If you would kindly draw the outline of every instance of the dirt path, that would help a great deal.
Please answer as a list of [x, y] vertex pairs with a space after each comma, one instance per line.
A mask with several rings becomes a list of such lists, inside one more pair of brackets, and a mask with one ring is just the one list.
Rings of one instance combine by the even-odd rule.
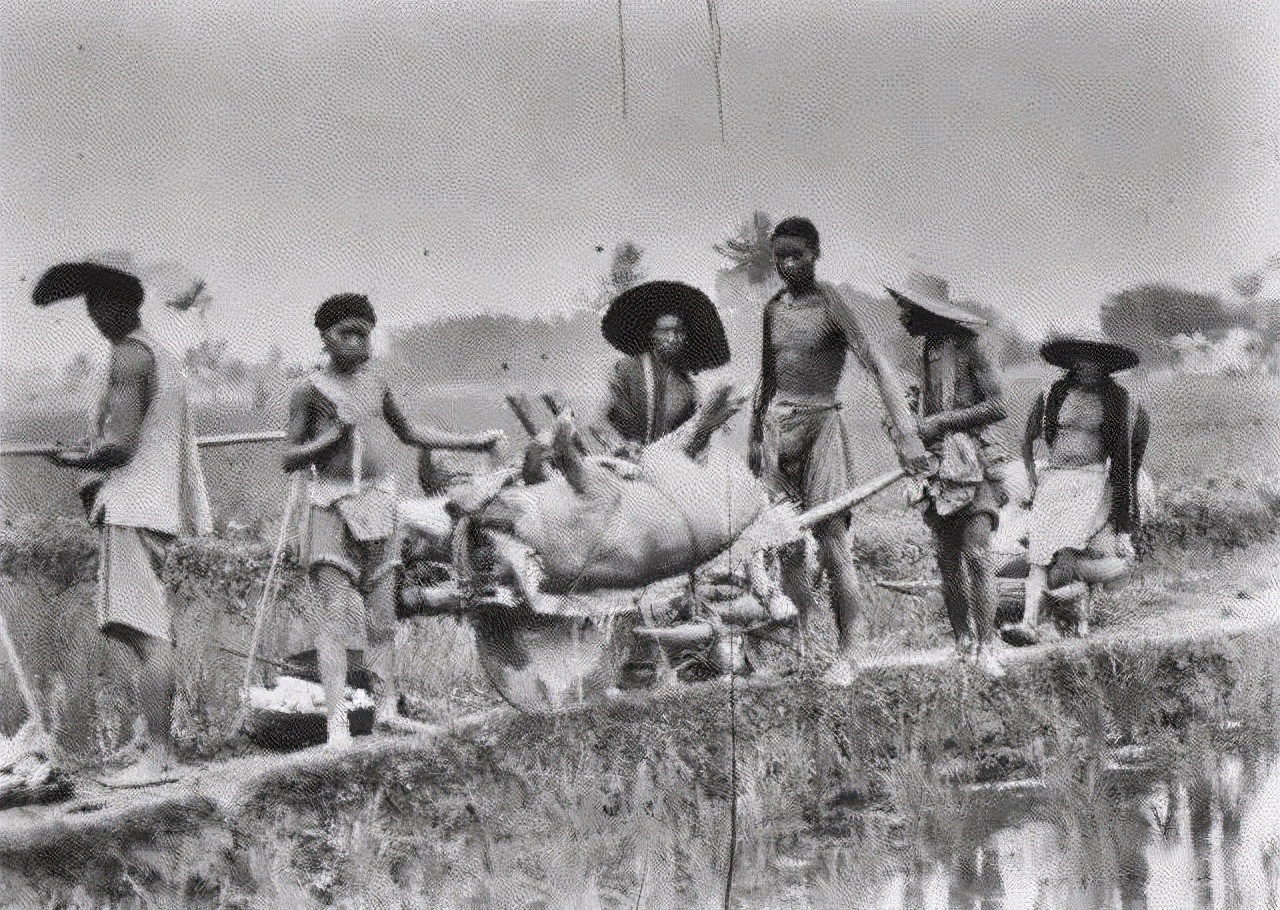
[[[18, 808], [0, 812], [0, 858], [48, 851], [55, 854], [75, 851], [91, 844], [99, 850], [108, 842], [179, 833], [238, 816], [252, 800], [274, 787], [308, 776], [343, 774], [343, 770], [373, 762], [394, 760], [397, 754], [421, 756], [432, 751], [443, 737], [471, 738], [514, 710], [503, 708], [468, 716], [453, 723], [413, 735], [380, 733], [358, 738], [348, 747], [337, 750], [318, 747], [287, 754], [259, 753], [228, 760], [186, 766], [179, 782], [136, 790], [111, 790], [88, 780], [79, 780], [75, 797], [61, 804]], [[1116, 644], [1150, 644], [1166, 648], [1182, 642], [1229, 641], [1244, 636], [1271, 637], [1280, 635], [1280, 587], [1251, 596], [1197, 595], [1193, 604], [1103, 629], [1084, 641], [1074, 639], [1007, 651], [1007, 663], [1033, 662], [1064, 651], [1078, 652]], [[860, 676], [891, 668], [940, 665], [956, 661], [950, 648], [943, 647], [927, 650], [868, 654], [848, 684], [856, 684]], [[786, 679], [749, 679], [743, 684], [756, 690], [788, 686]]]

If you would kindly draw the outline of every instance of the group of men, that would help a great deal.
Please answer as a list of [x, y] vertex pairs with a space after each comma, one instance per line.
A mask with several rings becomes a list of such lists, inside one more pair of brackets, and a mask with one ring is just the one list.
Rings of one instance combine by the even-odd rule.
[[[859, 317], [834, 287], [817, 279], [819, 231], [805, 218], [787, 218], [772, 230], [772, 252], [783, 288], [764, 307], [761, 373], [752, 408], [750, 465], [774, 494], [808, 508], [834, 499], [853, 485], [848, 431], [837, 392], [849, 351], [876, 381], [899, 461], [920, 483], [919, 503], [935, 541], [945, 604], [959, 653], [992, 674], [1001, 674], [994, 618], [992, 535], [1008, 497], [1004, 483], [1009, 459], [994, 430], [1008, 415], [997, 366], [983, 343], [984, 318], [948, 298], [946, 283], [916, 275], [893, 294], [907, 332], [922, 340], [917, 401], [910, 402], [894, 367], [866, 335]], [[112, 345], [109, 376], [86, 444], [53, 455], [55, 463], [92, 473], [82, 498], [101, 536], [97, 601], [100, 630], [136, 655], [138, 696], [147, 733], [136, 761], [103, 783], [132, 787], [172, 779], [171, 708], [174, 689], [174, 617], [159, 574], [167, 541], [212, 530], [180, 362], [141, 327], [143, 288], [136, 277], [98, 263], [57, 265], [44, 274], [32, 295], [37, 306], [83, 296], [91, 319]], [[412, 425], [370, 353], [376, 313], [362, 294], [339, 294], [322, 302], [313, 319], [328, 358], [297, 387], [292, 399], [282, 468], [310, 475], [299, 527], [299, 556], [315, 591], [310, 618], [328, 713], [330, 743], [350, 738], [343, 700], [349, 649], [363, 650], [380, 684], [376, 721], [392, 728], [399, 723], [392, 653], [395, 626], [396, 496], [388, 454], [395, 441], [422, 449], [493, 450], [502, 433], [456, 434]], [[1061, 555], [1125, 557], [1137, 516], [1134, 486], [1146, 439], [1147, 419], [1110, 375], [1137, 362], [1132, 352], [1102, 339], [1057, 338], [1042, 353], [1067, 373], [1042, 395], [1028, 421], [1023, 454], [1034, 492], [1025, 617], [1014, 640], [1036, 641], [1042, 594], [1064, 588]], [[730, 353], [715, 308], [702, 293], [676, 282], [653, 282], [619, 296], [603, 320], [604, 337], [624, 354], [610, 378], [607, 403], [594, 425], [597, 440], [627, 458], [690, 419], [699, 401], [693, 374], [728, 363]], [[813, 528], [819, 560], [828, 578], [843, 667], [850, 667], [857, 648], [863, 596], [848, 540], [848, 513]], [[780, 553], [783, 589], [809, 618], [815, 597], [803, 547]], [[1033, 442], [1041, 437], [1048, 446], [1048, 461], [1038, 470]]]
[[[874, 379], [884, 408], [892, 442], [903, 467], [919, 479], [918, 505], [933, 536], [944, 601], [959, 654], [995, 676], [1002, 673], [998, 654], [1004, 642], [1033, 643], [1041, 638], [1039, 622], [1044, 599], [1090, 596], [1094, 584], [1118, 577], [1133, 553], [1130, 536], [1138, 521], [1136, 483], [1149, 431], [1148, 417], [1111, 374], [1137, 365], [1136, 353], [1099, 335], [1054, 336], [1041, 348], [1044, 358], [1066, 372], [1039, 397], [1027, 420], [1022, 453], [1032, 491], [1025, 608], [1023, 622], [996, 635], [992, 537], [1009, 498], [1006, 482], [1010, 455], [997, 429], [1009, 416], [998, 368], [984, 341], [985, 318], [950, 298], [946, 281], [915, 272], [902, 290], [889, 289], [907, 333], [920, 340], [916, 400], [909, 401], [895, 369], [869, 339], [858, 316], [837, 289], [815, 277], [821, 238], [811, 220], [796, 217], [783, 220], [771, 232], [773, 258], [782, 286], [764, 306], [760, 373], [752, 412], [749, 464], [775, 494], [808, 509], [835, 499], [853, 486], [850, 439], [837, 392], [849, 352]], [[656, 287], [647, 296], [648, 323], [632, 315], [633, 338], [646, 326], [652, 331], [650, 347], [621, 337], [609, 339], [628, 356], [617, 365], [604, 421], [633, 445], [648, 443], [693, 415], [697, 399], [689, 373], [726, 362], [729, 356], [703, 357], [715, 344], [682, 340], [695, 332], [701, 339], [723, 339], [714, 309], [700, 292]], [[847, 512], [813, 527], [820, 564], [828, 579], [841, 659], [835, 676], [847, 676], [859, 647], [863, 596], [847, 535], [851, 519]], [[782, 585], [807, 620], [816, 598], [803, 546], [780, 553]], [[622, 295], [613, 307], [646, 299], [644, 286]], [[1043, 465], [1037, 469], [1036, 441], [1048, 448]], [[638, 405], [650, 387], [647, 409]]]

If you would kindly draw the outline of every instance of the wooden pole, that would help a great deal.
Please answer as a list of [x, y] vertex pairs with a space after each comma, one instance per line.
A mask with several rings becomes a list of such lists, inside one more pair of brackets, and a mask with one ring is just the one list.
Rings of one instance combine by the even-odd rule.
[[527, 395], [521, 394], [506, 395], [506, 402], [517, 418], [524, 430], [531, 438], [537, 436], [540, 430], [530, 414], [531, 408]]
[[899, 468], [871, 480], [847, 492], [836, 498], [802, 513], [799, 517], [800, 527], [810, 528], [819, 523], [848, 511], [900, 480], [908, 475], [904, 469]]
[[[39, 734], [45, 735], [44, 723], [41, 711], [33, 689], [26, 676], [13, 641], [9, 633], [3, 610], [0, 610], [0, 635], [6, 655], [12, 667], [19, 690], [30, 717]], [[6, 581], [2, 586], [5, 609], [16, 614], [17, 610], [17, 601]]]
[[[198, 447], [204, 448], [243, 444], [280, 441], [286, 438], [284, 431], [255, 431], [198, 437], [196, 443]], [[63, 450], [64, 446], [54, 445], [45, 445], [23, 446], [0, 446], [0, 456], [21, 457], [27, 456], [42, 457], [53, 455]]]

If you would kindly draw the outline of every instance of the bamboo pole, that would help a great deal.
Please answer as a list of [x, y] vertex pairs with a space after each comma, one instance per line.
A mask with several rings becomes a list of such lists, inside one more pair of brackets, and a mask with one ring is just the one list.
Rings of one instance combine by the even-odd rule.
[[522, 393], [506, 395], [506, 402], [517, 418], [525, 432], [532, 438], [536, 437], [541, 430], [532, 418], [531, 413], [531, 406], [527, 396]]
[[[196, 438], [196, 446], [203, 448], [218, 447], [232, 445], [280, 441], [286, 438], [284, 431], [253, 431], [247, 432], [205, 436]], [[65, 447], [57, 445], [37, 445], [27, 446], [17, 445], [15, 446], [0, 446], [0, 457], [46, 457], [63, 451]]]
[[[33, 689], [24, 671], [14, 643], [9, 633], [4, 614], [6, 610], [0, 609], [0, 635], [6, 655], [11, 666], [22, 698], [28, 711], [29, 717], [41, 736], [46, 735], [42, 713]], [[6, 581], [0, 587], [3, 592], [4, 606], [10, 612], [16, 614], [17, 610], [16, 599]]]
[[875, 478], [849, 491], [834, 499], [801, 513], [798, 520], [802, 528], [810, 528], [819, 523], [848, 511], [900, 480], [907, 476], [907, 472], [900, 468]]

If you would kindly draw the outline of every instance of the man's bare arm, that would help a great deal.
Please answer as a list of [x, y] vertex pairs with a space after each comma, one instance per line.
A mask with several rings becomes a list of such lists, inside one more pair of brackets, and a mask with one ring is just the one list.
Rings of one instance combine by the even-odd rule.
[[862, 366], [872, 374], [881, 400], [891, 423], [891, 437], [900, 459], [910, 470], [919, 471], [927, 468], [928, 458], [918, 433], [916, 420], [909, 410], [905, 389], [895, 369], [879, 347], [871, 344], [857, 317], [842, 298], [837, 297], [834, 302], [833, 315], [845, 338], [846, 344]]
[[287, 429], [287, 444], [282, 455], [282, 467], [287, 473], [303, 469], [324, 458], [332, 448], [342, 441], [349, 429], [337, 419], [336, 412], [329, 403], [314, 391], [310, 385], [302, 385], [295, 390], [291, 398], [289, 421]]
[[124, 343], [113, 346], [104, 414], [99, 435], [90, 441], [87, 452], [67, 451], [55, 456], [61, 464], [89, 470], [110, 470], [127, 464], [140, 444], [142, 423], [147, 411], [154, 381], [155, 363], [153, 355], [143, 345]]
[[971, 377], [980, 401], [971, 406], [952, 409], [928, 416], [921, 421], [921, 436], [927, 444], [941, 438], [948, 433], [976, 430], [1007, 418], [1008, 414], [997, 370], [984, 346], [980, 341], [975, 341], [970, 361]]
[[399, 406], [389, 388], [384, 395], [383, 404], [384, 416], [392, 430], [404, 444], [421, 448], [434, 448], [479, 451], [494, 447], [503, 435], [499, 430], [481, 434], [458, 434], [432, 428], [416, 427], [411, 424]]

